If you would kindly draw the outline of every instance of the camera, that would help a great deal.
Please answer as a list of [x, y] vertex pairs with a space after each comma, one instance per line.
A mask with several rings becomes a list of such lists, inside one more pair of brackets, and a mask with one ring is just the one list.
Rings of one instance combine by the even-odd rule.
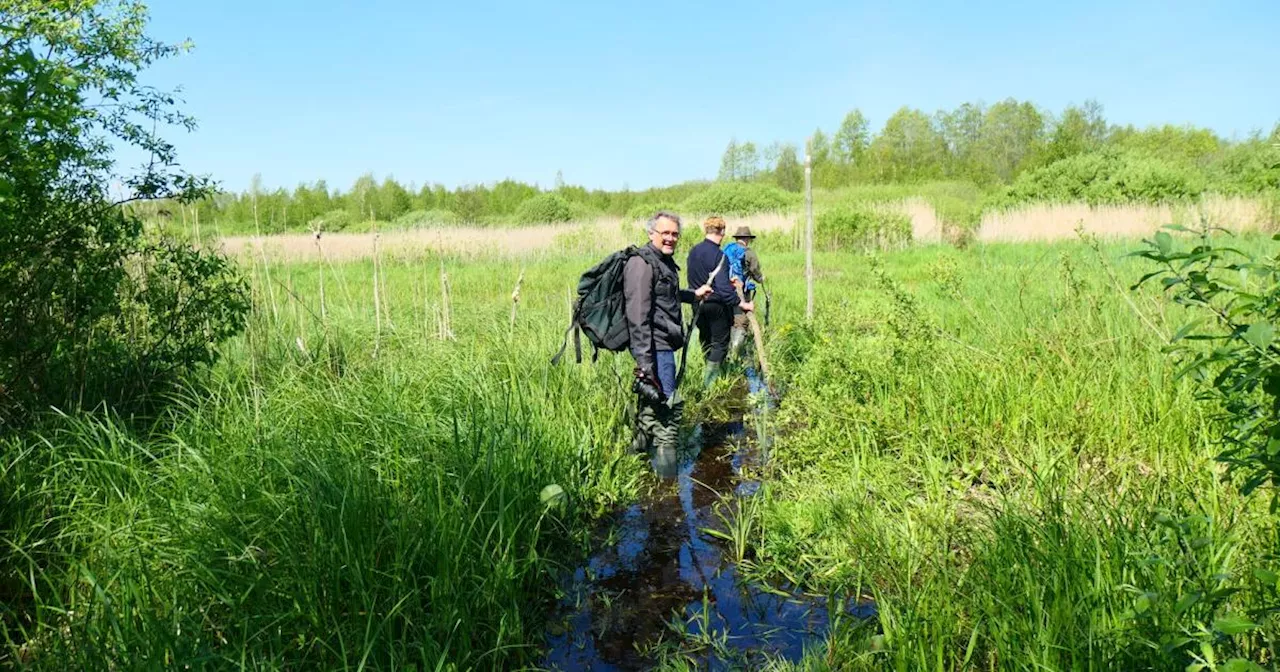
[[635, 378], [632, 385], [632, 391], [637, 394], [645, 401], [652, 404], [662, 403], [666, 401], [666, 396], [658, 386], [646, 376], [637, 370]]

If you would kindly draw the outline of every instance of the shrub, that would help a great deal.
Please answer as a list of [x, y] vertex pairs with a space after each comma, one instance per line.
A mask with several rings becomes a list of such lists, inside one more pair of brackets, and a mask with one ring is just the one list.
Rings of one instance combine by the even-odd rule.
[[343, 231], [350, 227], [354, 220], [353, 214], [346, 210], [332, 210], [312, 220], [308, 225], [310, 229], [331, 232]]
[[1065, 202], [1086, 202], [1092, 205], [1136, 202], [1155, 203], [1198, 198], [1205, 190], [1204, 178], [1193, 170], [1157, 159], [1111, 150], [1074, 156], [1021, 174], [997, 201], [996, 205], [1008, 207], [1036, 201]]
[[1208, 170], [1212, 189], [1217, 192], [1235, 195], [1253, 195], [1280, 192], [1280, 150], [1264, 142], [1250, 142], [1230, 148], [1220, 160]]
[[522, 202], [517, 209], [515, 215], [517, 222], [524, 224], [553, 223], [569, 222], [586, 218], [588, 214], [587, 209], [580, 204], [572, 202], [555, 193], [544, 193]]
[[665, 201], [658, 202], [648, 202], [635, 205], [628, 209], [624, 218], [628, 220], [646, 221], [658, 211], [663, 210], [679, 213], [681, 207], [676, 203]]
[[742, 216], [766, 212], [774, 212], [788, 209], [799, 203], [799, 195], [788, 192], [771, 185], [753, 183], [731, 182], [720, 182], [714, 184], [706, 190], [687, 199], [681, 206], [682, 211], [697, 215], [707, 215], [712, 214]]
[[435, 226], [455, 226], [461, 224], [461, 217], [446, 209], [433, 209], [431, 210], [414, 210], [397, 217], [393, 223], [398, 228], [413, 228]]
[[[138, 83], [139, 73], [153, 62], [178, 52], [141, 34], [146, 9], [138, 2], [54, 4], [29, 1], [5, 3], [6, 40], [0, 50], [0, 67], [6, 74], [6, 100], [0, 135], [0, 262], [0, 430], [32, 421], [52, 405], [68, 411], [105, 404], [126, 415], [147, 408], [176, 379], [215, 358], [217, 345], [241, 329], [248, 306], [246, 287], [233, 263], [217, 254], [177, 242], [146, 239], [140, 219], [112, 202], [111, 184], [123, 184], [132, 201], [175, 199], [184, 204], [210, 195], [213, 187], [206, 179], [179, 172], [174, 148], [154, 133], [158, 124], [191, 126], [194, 122], [176, 110], [169, 94]], [[139, 175], [112, 173], [113, 140], [144, 151], [152, 157]], [[93, 104], [108, 98], [111, 105]]]
[[892, 245], [898, 245], [911, 241], [911, 219], [905, 214], [884, 210], [840, 206], [818, 214], [815, 219], [815, 245], [829, 251], [854, 248], [864, 249]]

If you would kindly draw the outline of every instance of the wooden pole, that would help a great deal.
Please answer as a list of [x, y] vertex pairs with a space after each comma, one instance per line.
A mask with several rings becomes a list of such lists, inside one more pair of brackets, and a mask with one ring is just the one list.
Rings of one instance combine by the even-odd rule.
[[376, 322], [375, 343], [373, 353], [374, 359], [378, 355], [380, 344], [381, 325], [382, 321], [381, 316], [381, 305], [379, 293], [378, 262], [378, 240], [379, 234], [375, 231], [373, 237], [373, 300], [375, 307], [375, 318]]
[[805, 247], [806, 256], [805, 269], [807, 298], [806, 307], [806, 321], [812, 321], [814, 312], [814, 286], [813, 253], [814, 226], [811, 177], [811, 158], [810, 149], [807, 143], [806, 148], [804, 171], [805, 177], [806, 207], [807, 213]]

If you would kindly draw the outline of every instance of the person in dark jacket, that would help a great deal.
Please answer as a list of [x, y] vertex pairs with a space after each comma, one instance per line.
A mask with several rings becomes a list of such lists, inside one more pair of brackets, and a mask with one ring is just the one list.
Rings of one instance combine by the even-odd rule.
[[680, 289], [679, 268], [673, 258], [683, 223], [675, 213], [660, 211], [648, 221], [647, 231], [651, 242], [639, 249], [639, 253], [627, 261], [623, 271], [623, 291], [630, 351], [636, 363], [635, 374], [637, 378], [661, 392], [662, 401], [647, 400], [643, 394], [638, 394], [635, 436], [631, 445], [634, 451], [643, 453], [649, 444], [653, 445], [655, 465], [674, 465], [683, 403], [677, 397], [675, 351], [685, 346], [681, 303], [694, 303], [712, 294], [712, 288]]
[[699, 287], [711, 284], [712, 292], [699, 310], [697, 324], [700, 342], [707, 365], [703, 386], [709, 386], [717, 375], [728, 351], [735, 306], [745, 311], [753, 310], [753, 304], [739, 299], [730, 279], [729, 264], [720, 247], [725, 235], [726, 223], [721, 217], [713, 216], [706, 219], [703, 224], [705, 239], [690, 249], [687, 262], [688, 281], [690, 286]]

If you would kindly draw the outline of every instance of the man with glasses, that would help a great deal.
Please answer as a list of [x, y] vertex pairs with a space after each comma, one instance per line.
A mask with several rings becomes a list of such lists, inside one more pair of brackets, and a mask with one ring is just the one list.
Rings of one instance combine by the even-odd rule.
[[647, 229], [649, 240], [626, 264], [623, 271], [623, 292], [630, 351], [636, 363], [638, 403], [635, 435], [632, 445], [633, 451], [642, 452], [652, 442], [656, 464], [674, 464], [683, 405], [676, 397], [676, 350], [685, 347], [681, 303], [700, 301], [712, 293], [712, 287], [705, 286], [692, 290], [680, 288], [679, 268], [673, 258], [683, 224], [677, 214], [660, 210], [648, 220]]

